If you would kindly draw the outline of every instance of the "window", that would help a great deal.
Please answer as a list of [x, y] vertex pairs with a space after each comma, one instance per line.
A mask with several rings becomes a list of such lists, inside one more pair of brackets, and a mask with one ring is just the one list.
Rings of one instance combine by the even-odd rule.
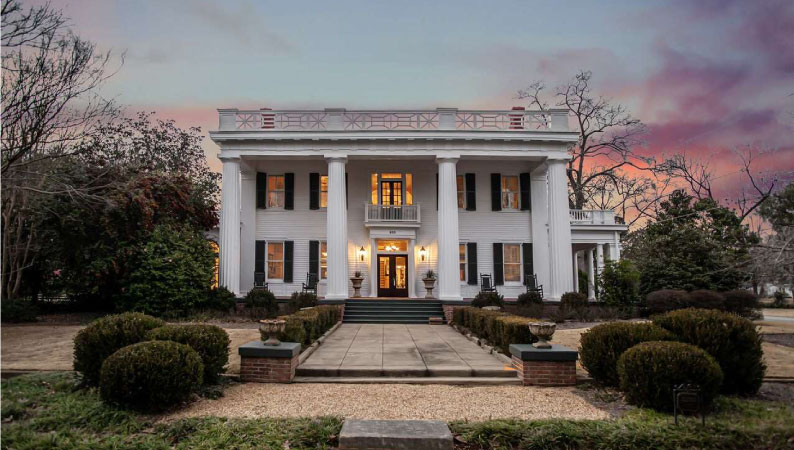
[[502, 176], [502, 195], [501, 199], [502, 209], [519, 209], [519, 180], [518, 176]]
[[324, 241], [320, 243], [320, 279], [327, 279], [327, 259], [328, 255], [327, 250], [327, 242]]
[[411, 173], [400, 173], [389, 172], [385, 173], [371, 173], [371, 201], [373, 205], [391, 205], [396, 206], [409, 205], [413, 205], [413, 178]]
[[285, 197], [285, 179], [284, 175], [268, 175], [268, 184], [267, 188], [268, 194], [268, 208], [273, 208], [284, 207]]
[[466, 282], [466, 276], [467, 272], [466, 268], [467, 262], [467, 257], [466, 244], [459, 244], [459, 250], [460, 280]]
[[504, 256], [503, 262], [504, 272], [504, 282], [521, 282], [521, 248], [520, 244], [504, 244], [503, 248]]
[[466, 195], [465, 188], [465, 179], [463, 175], [456, 175], [457, 195], [457, 203], [459, 209], [465, 209], [465, 199]]
[[283, 242], [268, 242], [267, 261], [267, 266], [268, 272], [267, 279], [283, 279], [284, 259]]
[[328, 192], [328, 178], [327, 174], [320, 177], [320, 208], [327, 208]]

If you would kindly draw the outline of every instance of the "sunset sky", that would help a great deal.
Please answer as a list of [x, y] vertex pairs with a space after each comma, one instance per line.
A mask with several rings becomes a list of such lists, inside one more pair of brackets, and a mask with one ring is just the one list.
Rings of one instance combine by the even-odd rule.
[[[97, 43], [101, 49], [127, 53], [124, 65], [103, 90], [131, 110], [155, 111], [162, 117], [174, 118], [180, 126], [200, 126], [205, 130], [217, 128], [216, 107], [322, 108], [327, 107], [366, 108], [506, 108], [523, 104], [514, 98], [516, 91], [539, 79], [552, 88], [573, 76], [580, 69], [593, 70], [595, 91], [624, 104], [650, 127], [643, 152], [656, 155], [681, 151], [711, 159], [725, 187], [734, 185], [737, 176], [730, 149], [751, 145], [773, 150], [759, 163], [789, 174], [794, 170], [794, 0], [615, 1], [341, 1], [246, 1], [160, 0], [156, 1], [52, 0], [53, 5], [64, 10], [78, 34]], [[215, 145], [207, 138], [204, 143], [211, 166], [218, 167]]]

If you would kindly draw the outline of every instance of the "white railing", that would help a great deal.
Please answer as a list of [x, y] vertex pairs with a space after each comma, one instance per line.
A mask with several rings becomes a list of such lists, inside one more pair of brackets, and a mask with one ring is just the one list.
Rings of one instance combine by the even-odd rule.
[[387, 205], [376, 205], [365, 203], [365, 223], [380, 222], [411, 222], [420, 223], [420, 208], [418, 204], [397, 206]]
[[570, 220], [572, 224], [616, 224], [614, 211], [610, 210], [569, 210]]
[[514, 131], [568, 131], [568, 118], [566, 110], [555, 109], [542, 111], [522, 110], [489, 111], [485, 110], [460, 110], [453, 108], [439, 108], [432, 110], [404, 111], [400, 110], [386, 111], [363, 110], [359, 111], [350, 111], [343, 109], [307, 110], [290, 110], [278, 111], [265, 109], [255, 110], [219, 109], [219, 130], [225, 131], [358, 131], [403, 130]]

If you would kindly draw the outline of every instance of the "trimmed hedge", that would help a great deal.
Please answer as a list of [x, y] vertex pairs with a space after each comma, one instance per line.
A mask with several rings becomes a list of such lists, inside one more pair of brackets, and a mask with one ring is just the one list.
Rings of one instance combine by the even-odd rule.
[[498, 311], [489, 311], [474, 307], [455, 308], [453, 315], [453, 322], [468, 329], [474, 334], [490, 343], [506, 355], [510, 355], [509, 350], [509, 344], [527, 344], [537, 342], [538, 338], [530, 333], [528, 323], [539, 320], [509, 314]]
[[724, 301], [724, 310], [737, 314], [743, 317], [752, 318], [758, 317], [758, 310], [760, 306], [758, 297], [753, 292], [742, 289], [728, 291], [723, 293]]
[[302, 308], [310, 307], [314, 307], [318, 306], [318, 299], [316, 294], [309, 292], [293, 292], [288, 302], [288, 307], [289, 305], [291, 311], [296, 311]]
[[594, 380], [609, 386], [618, 386], [619, 380], [617, 369], [617, 361], [626, 350], [640, 343], [650, 341], [666, 341], [675, 340], [675, 336], [667, 330], [650, 323], [614, 322], [596, 325], [581, 335], [579, 355], [583, 366]]
[[145, 340], [148, 332], [153, 329], [164, 326], [165, 322], [154, 317], [140, 313], [129, 313], [107, 316], [91, 322], [86, 328], [79, 331], [74, 340], [74, 369], [82, 374], [84, 382], [90, 385], [96, 385], [99, 381], [101, 367], [105, 359], [118, 350], [129, 345]]
[[543, 303], [542, 298], [538, 292], [533, 291], [529, 292], [525, 292], [519, 295], [517, 299], [517, 305], [522, 306], [540, 305]]
[[198, 353], [187, 345], [169, 341], [147, 341], [125, 347], [109, 356], [102, 365], [100, 383], [100, 394], [106, 401], [144, 411], [161, 411], [185, 400], [201, 385], [204, 368]]
[[763, 353], [761, 345], [762, 339], [754, 324], [747, 319], [728, 313], [712, 310], [696, 309], [692, 308], [674, 311], [653, 318], [654, 324], [666, 329], [676, 335], [679, 340], [702, 348], [717, 360], [725, 376], [722, 387], [722, 393], [753, 394], [757, 392], [762, 382], [766, 367], [762, 359]]
[[481, 308], [487, 306], [495, 306], [504, 307], [504, 297], [496, 292], [480, 292], [472, 299], [471, 306], [474, 307]]
[[576, 292], [566, 292], [561, 296], [560, 303], [560, 308], [567, 310], [575, 310], [589, 307], [588, 306], [588, 300], [587, 295], [582, 293]]
[[704, 404], [709, 405], [718, 394], [723, 378], [723, 373], [714, 358], [702, 349], [690, 344], [675, 342], [652, 341], [638, 344], [625, 352], [619, 359], [617, 364], [621, 390], [625, 393], [627, 402], [640, 406], [653, 408], [662, 411], [669, 411], [673, 409], [673, 388], [683, 383], [697, 384], [700, 388]]
[[228, 312], [234, 308], [236, 303], [236, 298], [235, 294], [231, 292], [223, 286], [211, 289], [210, 289], [207, 294], [205, 302], [199, 306], [209, 309], [226, 312]]
[[171, 341], [187, 345], [197, 352], [200, 356], [204, 367], [203, 379], [205, 383], [216, 383], [228, 362], [230, 340], [228, 334], [221, 328], [215, 325], [199, 324], [189, 324], [187, 325], [169, 325], [151, 330], [147, 335], [150, 340]]
[[708, 309], [723, 310], [725, 306], [725, 300], [722, 294], [714, 291], [702, 289], [700, 290], [695, 290], [689, 293], [689, 306], [695, 308]]
[[252, 315], [263, 315], [267, 317], [272, 317], [278, 313], [278, 304], [275, 295], [270, 291], [262, 289], [253, 289], [248, 292], [244, 298], [244, 303], [246, 307]]
[[646, 296], [645, 305], [649, 314], [659, 314], [671, 311], [690, 307], [690, 299], [689, 294], [686, 290], [664, 289], [651, 292]]
[[[285, 331], [279, 337], [280, 340], [287, 342], [296, 342], [300, 343], [304, 346], [308, 346], [336, 324], [340, 320], [341, 310], [340, 306], [330, 305], [322, 305], [307, 310], [299, 311], [294, 314], [278, 317], [286, 321]], [[268, 336], [262, 335], [263, 341]]]

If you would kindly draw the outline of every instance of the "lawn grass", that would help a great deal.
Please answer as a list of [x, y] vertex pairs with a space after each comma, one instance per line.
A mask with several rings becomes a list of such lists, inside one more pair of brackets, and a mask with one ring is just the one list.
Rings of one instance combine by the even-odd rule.
[[675, 449], [791, 449], [794, 445], [794, 406], [783, 403], [727, 397], [720, 397], [716, 400], [714, 413], [706, 417], [706, 426], [701, 426], [699, 419], [689, 417], [684, 419], [679, 426], [674, 425], [672, 416], [645, 409], [632, 410], [618, 420], [548, 420], [526, 421], [498, 420], [475, 423], [456, 422], [449, 425], [453, 431], [464, 443], [458, 447], [470, 449], [652, 449], [656, 450]]
[[214, 417], [185, 419], [167, 424], [154, 425], [153, 418], [109, 406], [102, 402], [96, 389], [80, 389], [72, 372], [26, 375], [2, 381], [2, 448], [15, 449], [208, 449], [224, 448], [245, 449], [322, 449], [334, 447], [342, 424], [342, 419], [332, 417], [315, 419], [227, 419]]

